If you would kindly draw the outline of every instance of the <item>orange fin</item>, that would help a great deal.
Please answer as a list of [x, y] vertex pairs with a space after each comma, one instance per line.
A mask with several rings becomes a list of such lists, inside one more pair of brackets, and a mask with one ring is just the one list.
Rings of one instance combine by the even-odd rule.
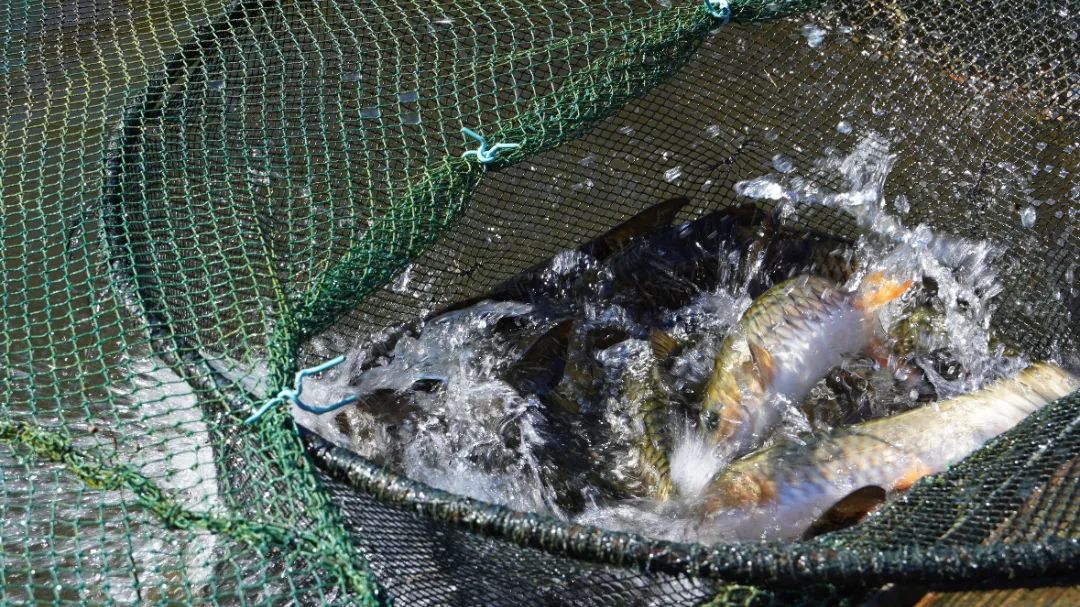
[[923, 477], [932, 473], [932, 470], [920, 460], [915, 463], [910, 470], [894, 484], [893, 489], [897, 491], [906, 491], [919, 480]]
[[876, 272], [864, 277], [858, 301], [859, 308], [869, 311], [873, 311], [905, 294], [914, 282], [909, 279], [902, 282], [886, 277], [883, 272]]
[[661, 361], [665, 360], [671, 356], [680, 346], [677, 340], [668, 333], [662, 330], [655, 329], [650, 332], [650, 343], [653, 355], [656, 360]]
[[773, 380], [775, 373], [775, 361], [772, 355], [763, 347], [752, 341], [748, 341], [750, 352], [760, 376], [765, 383], [769, 383]]
[[803, 535], [803, 539], [809, 539], [818, 535], [840, 529], [856, 523], [884, 502], [886, 498], [886, 491], [880, 486], [871, 485], [857, 489], [837, 502], [811, 525]]

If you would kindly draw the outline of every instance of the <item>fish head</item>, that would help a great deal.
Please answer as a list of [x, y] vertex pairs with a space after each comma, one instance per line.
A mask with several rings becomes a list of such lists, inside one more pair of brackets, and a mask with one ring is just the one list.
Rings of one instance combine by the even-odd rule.
[[874, 313], [888, 303], [902, 296], [909, 290], [913, 283], [911, 279], [902, 280], [898, 278], [879, 271], [867, 275], [862, 281], [858, 289], [854, 302], [855, 307], [869, 314]]
[[772, 368], [771, 358], [766, 361], [761, 353], [754, 353], [752, 348], [739, 348], [738, 345], [746, 346], [745, 341], [720, 354], [714, 374], [707, 387], [703, 418], [703, 426], [717, 444], [722, 445], [731, 441], [736, 435], [743, 435], [754, 430], [755, 422], [754, 415], [767, 405]]

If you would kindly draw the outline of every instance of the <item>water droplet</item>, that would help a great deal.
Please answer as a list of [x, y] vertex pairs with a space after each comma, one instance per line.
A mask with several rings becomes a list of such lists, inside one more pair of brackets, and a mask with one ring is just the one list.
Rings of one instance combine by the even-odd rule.
[[359, 82], [361, 78], [361, 74], [358, 70], [353, 72], [343, 72], [341, 78], [342, 82]]
[[714, 124], [706, 127], [706, 133], [709, 137], [713, 138], [718, 137], [721, 131], [721, 127], [718, 124]]
[[784, 196], [784, 191], [780, 184], [763, 177], [750, 180], [737, 182], [734, 187], [737, 194], [751, 198], [771, 200], [781, 200]]
[[815, 24], [807, 24], [802, 27], [802, 34], [807, 40], [808, 45], [813, 48], [820, 46], [824, 39], [826, 34], [825, 30]]
[[419, 91], [410, 91], [408, 92], [403, 92], [398, 95], [399, 102], [406, 103], [412, 102], [416, 102], [419, 98]]
[[632, 127], [627, 125], [619, 128], [618, 132], [628, 136], [633, 135], [635, 131]]
[[360, 116], [363, 118], [371, 118], [375, 119], [379, 118], [381, 114], [380, 109], [376, 106], [364, 108], [360, 110]]
[[212, 90], [217, 90], [219, 91], [225, 89], [225, 82], [222, 78], [222, 80], [214, 80], [207, 83], [208, 88]]
[[893, 203], [897, 211], [902, 214], [907, 214], [910, 210], [910, 204], [906, 196], [902, 194], [896, 196]]
[[851, 125], [845, 121], [839, 121], [836, 127], [837, 132], [841, 134], [847, 134], [851, 133], [852, 129]]
[[1036, 221], [1036, 211], [1034, 207], [1028, 205], [1020, 214], [1022, 225], [1026, 228], [1032, 228]]
[[773, 155], [772, 163], [775, 170], [781, 173], [789, 173], [795, 170], [794, 162], [789, 158], [781, 154]]
[[683, 170], [681, 166], [677, 167], [674, 167], [666, 171], [664, 177], [667, 182], [671, 183], [677, 180], [683, 174]]

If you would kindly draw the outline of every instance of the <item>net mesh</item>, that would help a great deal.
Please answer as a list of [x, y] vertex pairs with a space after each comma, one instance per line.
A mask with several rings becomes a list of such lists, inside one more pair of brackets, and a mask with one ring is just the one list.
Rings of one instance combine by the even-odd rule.
[[[1080, 11], [1071, 2], [733, 1], [731, 5], [666, 2], [246, 2], [91, 0], [36, 3], [9, 1], [0, 6], [3, 295], [0, 416], [0, 586], [4, 602], [255, 604], [643, 604], [806, 603], [869, 599], [883, 586], [946, 589], [1062, 584], [1080, 555], [1077, 511], [1080, 395], [1051, 405], [946, 474], [927, 479], [865, 524], [809, 542], [738, 546], [677, 545], [558, 523], [437, 492], [298, 432], [281, 406], [252, 427], [240, 422], [298, 370], [350, 349], [377, 332], [485, 290], [555, 252], [575, 246], [660, 200], [683, 194], [693, 200], [681, 217], [736, 204], [735, 182], [766, 173], [778, 153], [804, 168], [869, 132], [883, 134], [897, 157], [884, 193], [910, 202], [907, 222], [1004, 245], [995, 323], [1005, 337], [1035, 356], [1078, 350], [1076, 266], [1080, 251], [1080, 142], [1078, 138]], [[850, 235], [851, 222], [825, 210], [798, 216], [817, 230]], [[479, 146], [461, 128], [506, 145], [487, 165], [461, 153]], [[257, 385], [226, 379], [265, 363], [267, 380]]]

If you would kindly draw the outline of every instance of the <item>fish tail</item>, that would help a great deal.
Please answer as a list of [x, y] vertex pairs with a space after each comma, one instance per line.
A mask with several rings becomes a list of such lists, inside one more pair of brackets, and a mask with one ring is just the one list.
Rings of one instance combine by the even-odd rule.
[[899, 281], [888, 277], [882, 272], [875, 272], [865, 277], [859, 291], [859, 295], [856, 301], [858, 307], [866, 311], [873, 311], [903, 295], [913, 284], [912, 280]]

